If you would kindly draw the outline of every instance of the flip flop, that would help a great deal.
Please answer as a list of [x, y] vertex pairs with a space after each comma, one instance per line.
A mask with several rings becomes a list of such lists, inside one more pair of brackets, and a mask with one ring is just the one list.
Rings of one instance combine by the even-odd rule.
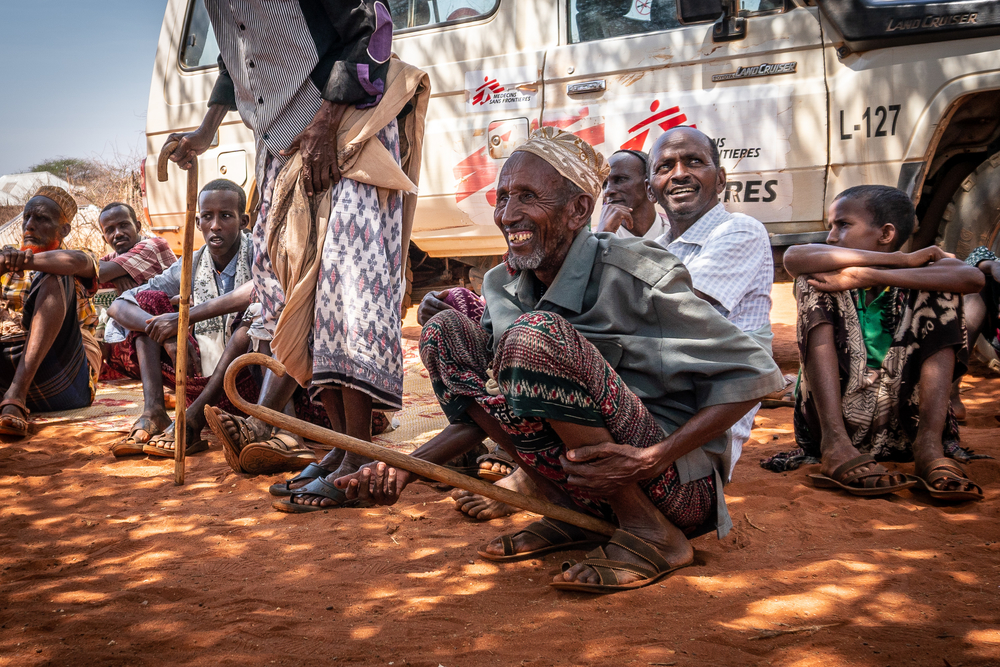
[[[984, 495], [980, 486], [968, 479], [962, 466], [948, 458], [941, 458], [931, 461], [923, 473], [910, 477], [919, 489], [929, 494], [932, 498], [951, 501], [976, 501], [983, 500]], [[966, 489], [958, 489], [951, 490], [935, 488], [934, 483], [940, 480], [962, 482]]]
[[[290, 513], [307, 513], [331, 509], [370, 507], [372, 503], [360, 499], [348, 500], [345, 493], [323, 478], [319, 477], [314, 479], [308, 484], [298, 489], [286, 500], [276, 500], [272, 502], [272, 507], [278, 511]], [[292, 502], [292, 498], [304, 495], [321, 496], [336, 501], [338, 505], [330, 506], [305, 505]]]
[[[144, 453], [143, 448], [145, 444], [155, 436], [161, 434], [162, 430], [157, 430], [148, 417], [140, 417], [133, 425], [127, 437], [111, 446], [110, 451], [114, 457], [118, 458], [126, 456], [136, 455], [140, 455]], [[147, 433], [150, 438], [145, 441], [141, 442], [137, 440], [135, 436], [140, 431]]]
[[[914, 486], [918, 483], [905, 474], [890, 471], [879, 463], [869, 454], [862, 454], [838, 466], [830, 477], [819, 473], [807, 475], [817, 488], [838, 488], [856, 496], [871, 497], [891, 494]], [[886, 486], [877, 486], [879, 480], [887, 478], [892, 484]]]
[[[533, 523], [524, 529], [513, 534], [503, 535], [500, 538], [504, 553], [500, 555], [490, 553], [486, 551], [486, 544], [477, 551], [478, 555], [487, 560], [495, 562], [514, 562], [538, 557], [552, 552], [579, 549], [589, 548], [599, 544], [603, 541], [603, 537], [596, 539], [589, 533], [578, 527], [567, 523], [547, 518], [543, 518], [539, 521]], [[528, 533], [536, 536], [546, 541], [548, 545], [531, 551], [516, 553], [513, 544], [513, 538], [523, 533]]]
[[266, 441], [248, 443], [239, 452], [238, 463], [244, 472], [251, 475], [270, 474], [299, 470], [308, 464], [316, 462], [316, 457], [313, 451], [300, 445], [294, 438], [286, 434], [278, 433]]
[[[652, 545], [638, 537], [619, 528], [609, 540], [608, 545], [614, 545], [633, 554], [646, 562], [649, 566], [610, 559], [602, 546], [587, 555], [581, 564], [591, 567], [597, 574], [600, 581], [596, 584], [576, 582], [551, 582], [549, 585], [556, 589], [594, 593], [609, 593], [642, 588], [658, 581], [677, 570], [692, 565], [694, 560], [677, 566], [670, 565]], [[619, 584], [617, 572], [629, 572], [643, 578], [627, 584]], [[564, 573], [578, 562], [570, 560], [561, 565]]]
[[30, 417], [30, 412], [25, 403], [17, 399], [8, 398], [0, 401], [0, 409], [6, 406], [11, 405], [20, 409], [24, 413], [24, 418], [9, 414], [0, 414], [0, 434], [14, 436], [22, 438], [28, 436], [30, 432], [30, 424], [26, 417]]
[[299, 491], [297, 489], [292, 489], [290, 485], [297, 482], [319, 478], [324, 478], [333, 472], [328, 470], [319, 464], [314, 462], [305, 467], [300, 473], [291, 479], [284, 482], [280, 482], [273, 484], [269, 487], [268, 491], [272, 496], [281, 497], [288, 497]]
[[[243, 448], [254, 441], [254, 434], [246, 424], [246, 419], [227, 413], [213, 406], [205, 406], [204, 413], [209, 428], [222, 444], [225, 460], [236, 473], [247, 473], [242, 467], [240, 461], [240, 454]], [[233, 419], [239, 430], [239, 441], [234, 441], [229, 435], [220, 418], [219, 414], [224, 414]]]
[[[158, 445], [157, 443], [175, 442], [173, 430], [168, 430], [153, 437], [143, 447], [143, 453], [153, 456], [171, 458], [175, 457], [175, 449], [168, 449]], [[185, 449], [185, 456], [189, 456], [209, 449], [209, 444], [207, 440], [199, 439], [188, 444]]]
[[517, 464], [513, 459], [503, 448], [496, 446], [493, 450], [476, 458], [476, 464], [481, 464], [485, 462], [496, 463], [506, 466], [511, 470], [507, 473], [503, 473], [479, 467], [477, 473], [480, 478], [489, 481], [497, 481], [504, 478], [517, 468]]

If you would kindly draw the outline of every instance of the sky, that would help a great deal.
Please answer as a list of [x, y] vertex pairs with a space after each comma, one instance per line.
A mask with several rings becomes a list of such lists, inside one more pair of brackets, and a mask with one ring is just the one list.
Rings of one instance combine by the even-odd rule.
[[145, 118], [156, 48], [167, 0], [0, 0], [0, 139], [0, 175], [25, 171], [34, 164], [58, 157], [114, 159], [116, 155], [144, 155]]

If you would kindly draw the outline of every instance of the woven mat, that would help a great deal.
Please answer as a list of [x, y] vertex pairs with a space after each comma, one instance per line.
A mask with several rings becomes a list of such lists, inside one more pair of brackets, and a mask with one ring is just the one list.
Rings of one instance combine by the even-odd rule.
[[[398, 424], [395, 429], [373, 438], [378, 444], [408, 453], [440, 432], [448, 423], [435, 398], [427, 372], [420, 361], [417, 341], [404, 339], [404, 385], [403, 410], [389, 415]], [[133, 380], [114, 380], [99, 382], [96, 400], [89, 408], [33, 415], [33, 422], [40, 426], [67, 424], [98, 431], [127, 433], [142, 411], [143, 400], [141, 383]]]

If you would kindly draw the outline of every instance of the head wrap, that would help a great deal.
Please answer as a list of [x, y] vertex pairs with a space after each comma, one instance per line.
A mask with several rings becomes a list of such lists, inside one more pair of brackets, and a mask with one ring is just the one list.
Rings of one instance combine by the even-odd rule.
[[60, 187], [49, 185], [40, 186], [33, 196], [34, 197], [42, 196], [55, 202], [65, 216], [68, 222], [72, 222], [78, 212], [78, 207], [73, 197], [66, 191]]
[[578, 186], [597, 200], [609, 172], [609, 168], [602, 154], [585, 141], [577, 136], [554, 127], [546, 126], [534, 131], [527, 142], [516, 148], [513, 152], [525, 152], [533, 154], [545, 160], [563, 176]]

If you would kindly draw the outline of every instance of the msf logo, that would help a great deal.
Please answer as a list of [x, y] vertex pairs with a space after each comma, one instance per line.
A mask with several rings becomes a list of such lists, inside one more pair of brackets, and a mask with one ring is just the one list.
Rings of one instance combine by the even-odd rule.
[[474, 93], [472, 101], [472, 105], [484, 105], [490, 102], [494, 95], [504, 92], [504, 87], [498, 84], [497, 79], [490, 79], [488, 76], [484, 78], [484, 83], [478, 87]]
[[[619, 147], [624, 150], [636, 150], [641, 151], [645, 150], [646, 142], [652, 125], [657, 124], [663, 132], [680, 125], [686, 124], [688, 120], [687, 116], [680, 111], [679, 107], [675, 106], [659, 112], [660, 101], [654, 100], [650, 106], [651, 115], [633, 126], [628, 131], [630, 138]], [[697, 126], [691, 123], [691, 127]]]

